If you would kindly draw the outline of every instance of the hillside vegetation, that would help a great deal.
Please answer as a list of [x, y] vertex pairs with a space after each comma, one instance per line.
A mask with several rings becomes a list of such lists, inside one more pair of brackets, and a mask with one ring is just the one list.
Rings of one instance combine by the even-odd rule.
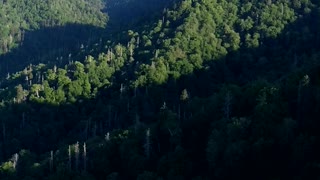
[[[0, 94], [1, 104], [0, 112], [1, 122], [0, 154], [1, 158], [0, 179], [200, 179], [315, 179], [319, 177], [320, 158], [318, 154], [319, 148], [320, 66], [320, 2], [310, 0], [199, 0], [167, 1], [157, 7], [140, 6], [150, 17], [143, 20], [139, 14], [133, 14], [109, 7], [103, 8], [103, 3], [97, 0], [64, 3], [58, 0], [33, 2], [36, 6], [11, 1], [3, 2], [0, 12], [12, 8], [20, 15], [12, 16], [0, 15], [1, 28], [9, 27], [9, 33], [0, 34], [0, 42], [8, 41], [12, 35], [12, 42], [2, 47], [3, 61], [11, 61], [25, 66], [21, 70], [9, 72], [3, 68]], [[72, 38], [60, 36], [66, 44], [79, 43], [71, 50], [63, 44], [57, 54], [46, 55], [46, 48], [30, 64], [28, 51], [22, 50], [24, 41], [18, 34], [24, 31], [53, 32], [69, 32], [79, 25], [83, 31]], [[112, 7], [134, 7], [144, 1], [122, 1], [118, 4], [110, 0]], [[11, 21], [17, 23], [18, 31], [12, 34]], [[35, 8], [34, 15], [23, 14], [27, 8]], [[105, 25], [107, 17], [102, 11], [110, 12], [110, 24]], [[118, 17], [128, 24], [116, 23]], [[19, 56], [10, 53], [15, 47]], [[30, 38], [29, 45], [35, 39]], [[84, 40], [78, 42], [77, 37]]]
[[8, 0], [0, 2], [0, 74], [2, 75], [19, 71], [31, 63], [37, 63], [42, 62], [47, 63], [66, 54], [74, 54], [80, 47], [91, 43], [94, 38], [92, 34], [106, 25], [107, 19], [107, 15], [100, 12], [104, 7], [103, 3], [99, 0], [51, 0], [47, 1], [39, 0]]

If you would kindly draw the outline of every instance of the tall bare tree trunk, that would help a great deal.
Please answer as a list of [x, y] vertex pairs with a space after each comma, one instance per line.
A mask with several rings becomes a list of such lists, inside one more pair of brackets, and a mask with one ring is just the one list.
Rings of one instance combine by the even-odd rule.
[[69, 159], [68, 164], [69, 171], [71, 171], [72, 165], [72, 156], [71, 151], [71, 147], [69, 144], [68, 151], [68, 155]]
[[79, 163], [79, 152], [80, 154], [79, 147], [79, 142], [77, 142], [74, 147], [75, 155], [75, 171], [78, 171]]
[[50, 154], [50, 171], [52, 174], [53, 170], [53, 159], [54, 159], [53, 155], [53, 151], [51, 151]]
[[86, 166], [87, 160], [87, 156], [86, 143], [84, 143], [83, 146], [83, 164], [84, 168], [83, 166], [83, 171], [86, 172]]

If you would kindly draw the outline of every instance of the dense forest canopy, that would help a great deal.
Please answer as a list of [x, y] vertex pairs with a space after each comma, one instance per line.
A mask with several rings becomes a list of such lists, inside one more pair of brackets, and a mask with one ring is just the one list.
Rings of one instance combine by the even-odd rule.
[[90, 24], [100, 26], [104, 26], [106, 22], [106, 16], [102, 13], [100, 11], [103, 7], [102, 3], [98, 0], [52, 0], [48, 1], [38, 0], [8, 0], [6, 1], [1, 1], [0, 16], [0, 54], [7, 53], [11, 49], [18, 46], [20, 42], [23, 43], [24, 36], [26, 31], [31, 31], [46, 27], [62, 26], [69, 23], [84, 24]]
[[0, 101], [0, 162], [0, 179], [200, 179], [317, 179], [320, 165], [319, 147], [320, 73], [320, 3], [316, 0], [183, 0], [179, 1], [113, 0], [58, 0], [42, 1], [9, 0], [0, 2]]
[[21, 70], [26, 66], [33, 63], [37, 64], [40, 62], [48, 63], [68, 54], [74, 54], [81, 49], [79, 47], [92, 43], [94, 37], [91, 35], [97, 32], [102, 32], [102, 28], [106, 25], [108, 19], [106, 14], [100, 11], [104, 8], [104, 4], [99, 0], [52, 0], [48, 1], [38, 0], [7, 0], [0, 3], [0, 71], [1, 76]]

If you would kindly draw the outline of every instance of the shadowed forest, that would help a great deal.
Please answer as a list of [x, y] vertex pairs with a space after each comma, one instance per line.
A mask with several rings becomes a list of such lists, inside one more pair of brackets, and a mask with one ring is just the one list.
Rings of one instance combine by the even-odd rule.
[[[0, 2], [0, 115], [0, 179], [136, 179], [140, 180], [181, 179], [199, 180], [206, 179], [262, 179], [269, 180], [292, 179], [319, 179], [320, 162], [319, 149], [320, 139], [320, 92], [320, 3], [315, 0], [268, 0], [264, 1], [250, 0], [177, 0], [173, 1], [113, 0], [61, 0], [43, 1], [39, 0], [25, 1], [8, 0]], [[26, 13], [29, 8], [31, 13]]]

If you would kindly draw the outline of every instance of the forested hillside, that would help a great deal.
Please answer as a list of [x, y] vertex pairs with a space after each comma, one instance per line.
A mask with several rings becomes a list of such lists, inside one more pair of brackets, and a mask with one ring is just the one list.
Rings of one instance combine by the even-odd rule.
[[[319, 149], [320, 141], [319, 124], [320, 110], [320, 3], [316, 0], [210, 0], [152, 1], [144, 5], [140, 0], [106, 1], [95, 0], [67, 1], [62, 0], [40, 1], [6, 0], [0, 3], [0, 40], [2, 48], [0, 61], [2, 78], [0, 86], [0, 115], [1, 119], [0, 152], [0, 179], [7, 179], [191, 179], [263, 179], [267, 180], [290, 179], [319, 179], [320, 163]], [[145, 19], [142, 14], [149, 15]]]
[[99, 10], [103, 8], [100, 0], [82, 0], [78, 1], [74, 0], [54, 0], [50, 1], [32, 0], [27, 1], [25, 0], [5, 0], [0, 2], [1, 6], [0, 13], [1, 14], [0, 18], [0, 31], [1, 35], [0, 48], [0, 55], [8, 52], [12, 49], [23, 43], [26, 31], [33, 31], [45, 27], [62, 26], [69, 23], [82, 24], [90, 24], [103, 26], [105, 23], [105, 16]]
[[1, 75], [9, 73], [15, 72], [32, 63], [55, 61], [62, 56], [67, 54], [74, 53], [82, 47], [86, 46], [91, 43], [95, 37], [91, 35], [104, 27], [107, 21], [107, 16], [100, 11], [105, 7], [100, 0], [52, 0], [48, 1], [38, 0], [8, 0], [0, 2], [0, 65]]

